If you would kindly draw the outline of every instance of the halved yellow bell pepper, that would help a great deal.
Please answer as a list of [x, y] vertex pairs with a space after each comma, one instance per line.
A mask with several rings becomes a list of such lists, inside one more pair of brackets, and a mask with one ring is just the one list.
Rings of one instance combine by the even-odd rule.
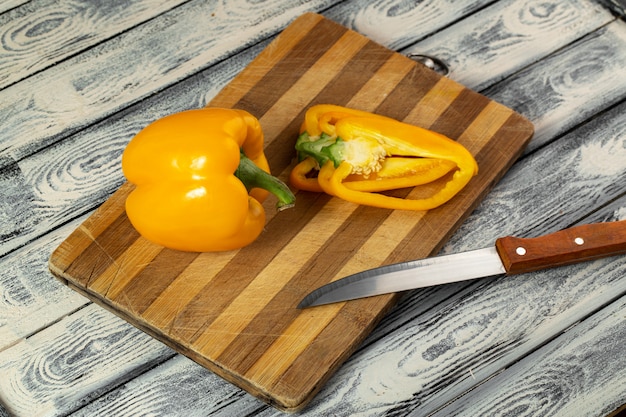
[[263, 135], [259, 121], [246, 111], [220, 108], [205, 108], [186, 111], [167, 116], [152, 123], [139, 132], [128, 144], [122, 156], [122, 168], [127, 180], [137, 186], [126, 199], [126, 213], [134, 228], [148, 240], [172, 249], [200, 252], [233, 250], [248, 245], [258, 237], [265, 225], [265, 212], [261, 203], [268, 195], [268, 190], [277, 196], [279, 210], [294, 205], [295, 197], [286, 185], [270, 174], [269, 166], [263, 151]]
[[[355, 203], [384, 208], [414, 210], [430, 210], [448, 201], [462, 189], [478, 171], [477, 163], [471, 153], [459, 143], [438, 133], [376, 114], [334, 105], [317, 105], [308, 109], [295, 147], [300, 161], [291, 172], [290, 183], [296, 188], [309, 191], [324, 192]], [[423, 199], [403, 199], [376, 193], [382, 191], [424, 185], [441, 178], [452, 171], [452, 179], [435, 194]]]

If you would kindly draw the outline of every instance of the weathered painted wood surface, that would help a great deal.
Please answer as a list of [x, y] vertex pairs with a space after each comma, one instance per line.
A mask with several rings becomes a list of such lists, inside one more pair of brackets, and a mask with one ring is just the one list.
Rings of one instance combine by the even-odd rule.
[[[494, 398], [504, 391], [509, 394], [497, 404], [497, 412], [505, 415], [523, 410], [526, 415], [547, 415], [562, 416], [585, 415], [608, 415], [616, 410], [615, 404], [604, 400], [608, 397], [626, 398], [626, 385], [622, 384], [618, 385], [606, 371], [606, 366], [614, 366], [624, 370], [626, 366], [623, 343], [626, 338], [626, 322], [623, 317], [626, 306], [626, 297], [622, 297], [589, 318], [583, 320], [556, 340], [538, 349], [479, 387], [471, 393], [471, 398], [462, 398], [432, 416], [469, 415], [480, 415], [491, 414], [494, 410]], [[614, 266], [622, 278], [626, 274], [623, 263], [618, 263]], [[560, 381], [549, 388], [545, 385], [545, 380]], [[588, 362], [598, 364], [593, 368], [579, 365]]]
[[[499, 2], [485, 9], [415, 45], [414, 52], [435, 56], [447, 63], [450, 67], [450, 77], [475, 89], [481, 90], [494, 82], [555, 51], [607, 23], [615, 19], [608, 11], [596, 3], [585, 0], [564, 2], [546, 2], [534, 0], [510, 0]], [[497, 72], [501, 77], [485, 80], [483, 74]]]
[[85, 50], [103, 41], [144, 22], [185, 2], [185, 0], [170, 0], [156, 1], [135, 0], [103, 7], [101, 2], [95, 1], [69, 2], [62, 4], [47, 0], [40, 1], [35, 0], [0, 17], [1, 36], [4, 41], [0, 45], [0, 88], [5, 87]]
[[[523, 70], [484, 92], [488, 96], [497, 101], [505, 103], [533, 120], [537, 130], [532, 143], [527, 150], [531, 151], [558, 137], [587, 119], [592, 117], [622, 100], [626, 94], [626, 85], [621, 81], [626, 67], [626, 22], [618, 20], [602, 27], [529, 68]], [[542, 80], [531, 74], [544, 66]]]
[[[157, 75], [148, 87], [129, 84], [127, 96], [91, 97], [116, 103], [78, 107], [68, 93], [49, 119], [47, 114], [53, 107], [36, 103], [61, 88], [47, 84], [72, 78], [72, 69], [87, 71], [100, 63], [99, 52], [122, 53], [128, 39], [170, 39], [146, 30], [151, 27], [165, 28], [168, 16], [184, 17], [200, 3], [190, 3], [146, 19], [119, 35], [98, 33], [98, 42], [87, 41], [70, 54], [47, 51], [50, 56], [65, 56], [55, 65], [46, 64], [0, 91], [0, 142], [0, 295], [0, 415], [97, 415], [276, 415], [280, 414], [142, 334], [119, 319], [95, 307], [53, 280], [47, 281], [47, 258], [51, 250], [122, 183], [118, 156], [131, 135], [153, 119], [174, 111], [204, 105], [264, 47], [254, 43], [270, 38], [303, 10], [323, 10], [323, 14], [404, 53], [437, 53], [471, 35], [476, 44], [455, 52], [451, 77], [528, 116], [538, 128], [528, 153], [496, 187], [442, 250], [449, 253], [479, 247], [503, 234], [538, 235], [577, 223], [626, 218], [624, 113], [624, 24], [593, 1], [559, 2], [468, 1], [460, 3], [387, 1], [343, 2], [298, 3], [287, 15], [276, 16], [278, 2], [227, 3], [241, 13], [234, 25], [251, 14], [258, 18], [238, 42], [201, 52], [206, 62], [179, 63], [180, 73]], [[520, 414], [546, 400], [534, 415], [563, 415], [604, 416], [625, 402], [626, 368], [613, 341], [623, 337], [624, 260], [611, 259], [508, 279], [482, 280], [411, 292], [382, 322], [303, 414], [426, 415], [430, 412], [472, 414]], [[242, 30], [213, 22], [213, 33], [193, 45], [211, 45], [211, 37], [225, 38]], [[35, 2], [11, 1], [0, 4], [1, 19]], [[478, 66], [492, 47], [499, 50], [488, 66]], [[555, 368], [565, 360], [577, 366]], [[106, 80], [117, 79], [112, 67]]]
[[0, 13], [6, 12], [7, 11], [13, 8], [15, 8], [29, 1], [30, 0], [4, 0], [0, 5]]

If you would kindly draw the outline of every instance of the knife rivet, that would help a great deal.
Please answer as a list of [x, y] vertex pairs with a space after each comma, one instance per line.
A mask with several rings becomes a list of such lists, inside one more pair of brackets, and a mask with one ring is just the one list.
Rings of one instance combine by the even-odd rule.
[[522, 247], [518, 247], [516, 250], [516, 253], [521, 256], [525, 255], [526, 253], [526, 249]]
[[583, 245], [584, 243], [584, 239], [580, 237], [578, 237], [574, 239], [574, 242], [578, 245]]

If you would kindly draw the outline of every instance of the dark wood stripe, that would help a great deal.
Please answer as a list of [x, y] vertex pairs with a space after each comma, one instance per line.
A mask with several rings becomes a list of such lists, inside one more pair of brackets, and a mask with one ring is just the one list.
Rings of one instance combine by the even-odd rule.
[[258, 118], [262, 117], [284, 94], [288, 89], [292, 87], [313, 64], [328, 50], [329, 46], [335, 43], [348, 29], [335, 24], [325, 19], [322, 19], [295, 45], [293, 49], [274, 65], [273, 69], [269, 72], [237, 102], [234, 108], [246, 110]]
[[441, 76], [436, 73], [414, 63], [414, 67], [389, 94], [381, 104], [377, 108], [376, 113], [390, 117], [399, 120], [404, 120], [420, 101], [435, 85], [440, 80]]
[[483, 109], [492, 101], [484, 96], [482, 96], [469, 89], [465, 88], [461, 92], [438, 118], [430, 129], [445, 135], [453, 139], [457, 139], [478, 116]]
[[[353, 256], [355, 252], [363, 245], [392, 211], [364, 206], [359, 206], [347, 219], [328, 244], [321, 248], [281, 290], [274, 297], [270, 302], [246, 327], [241, 333], [224, 351], [217, 359], [223, 366], [230, 367], [244, 374], [254, 364], [300, 313], [297, 309], [287, 307], [296, 305], [299, 300], [305, 296], [309, 289], [322, 285], [330, 281]], [[276, 320], [276, 311], [281, 311], [281, 320]]]
[[76, 277], [76, 284], [87, 287], [121, 256], [129, 246], [133, 244], [139, 237], [138, 232], [133, 228], [124, 211], [103, 233], [96, 237], [94, 241], [72, 262], [66, 272], [67, 276]]
[[171, 336], [180, 337], [184, 340], [194, 341], [223, 311], [260, 272], [283, 248], [293, 237], [300, 230], [322, 209], [330, 197], [324, 194], [312, 193], [297, 193], [300, 204], [273, 217], [257, 240], [250, 245], [241, 249], [232, 259], [175, 318], [176, 327]]
[[151, 262], [125, 286], [116, 297], [110, 299], [121, 307], [141, 315], [157, 298], [183, 271], [186, 267], [198, 257], [199, 253], [177, 251], [165, 248]]
[[325, 87], [310, 102], [281, 132], [266, 148], [269, 164], [275, 172], [282, 172], [292, 161], [295, 156], [294, 146], [306, 111], [310, 106], [317, 104], [329, 104], [344, 105], [352, 99], [355, 93], [361, 89], [376, 73], [385, 62], [392, 56], [393, 52], [369, 40], [363, 47]]

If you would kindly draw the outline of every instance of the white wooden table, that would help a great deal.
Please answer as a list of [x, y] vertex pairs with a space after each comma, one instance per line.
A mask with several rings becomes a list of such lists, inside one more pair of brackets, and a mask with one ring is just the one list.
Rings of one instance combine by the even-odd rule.
[[[277, 415], [281, 413], [224, 381], [59, 283], [48, 271], [47, 262], [52, 250], [123, 183], [119, 157], [129, 139], [149, 122], [172, 112], [203, 106], [295, 18], [307, 11], [317, 12], [403, 54], [431, 54], [450, 65], [449, 77], [525, 115], [535, 124], [536, 134], [525, 153], [448, 242], [442, 252], [456, 252], [485, 246], [501, 235], [536, 236], [576, 224], [626, 219], [626, 22], [619, 17], [621, 1], [575, 0], [352, 1], [136, 0], [3, 0], [0, 11], [0, 416], [126, 416], [135, 415], [202, 416]], [[413, 291], [389, 314], [301, 415], [607, 416], [626, 404], [626, 256], [507, 278], [486, 279]]]

